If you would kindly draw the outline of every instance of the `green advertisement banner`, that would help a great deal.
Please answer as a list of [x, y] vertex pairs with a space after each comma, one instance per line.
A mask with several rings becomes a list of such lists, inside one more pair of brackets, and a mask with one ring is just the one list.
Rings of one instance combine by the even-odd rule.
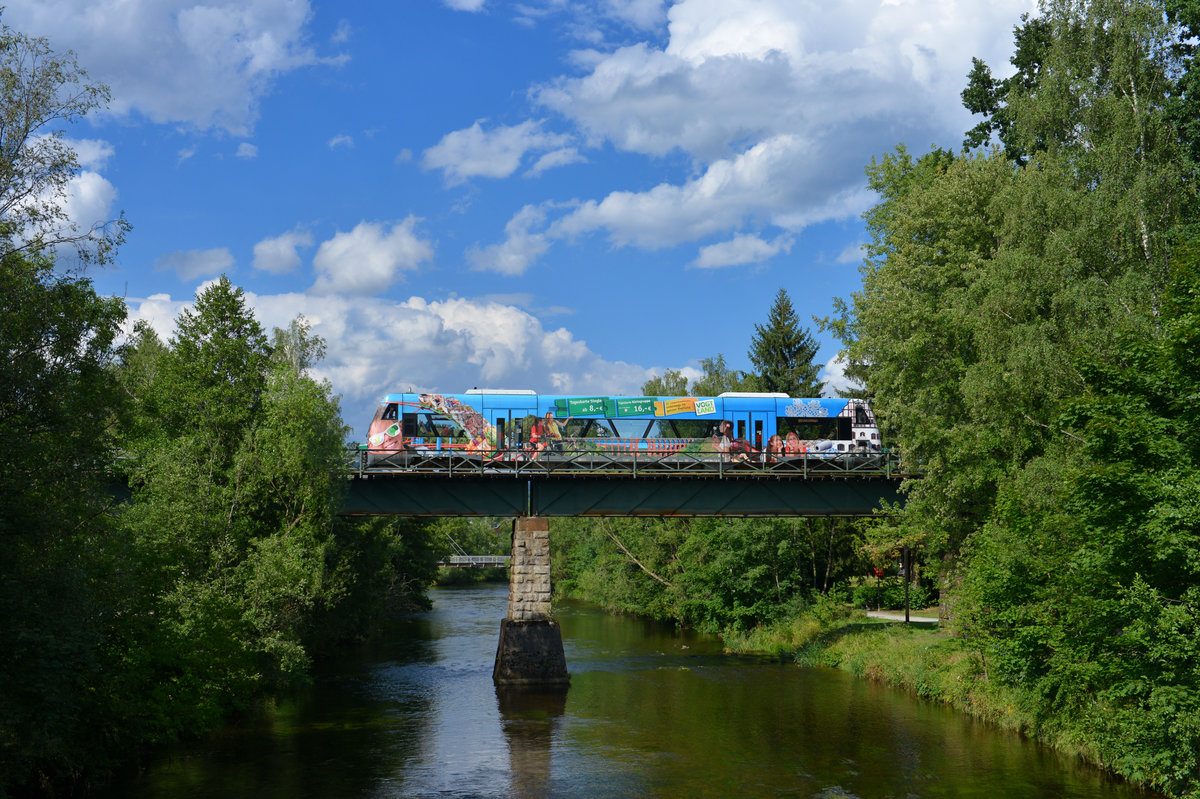
[[654, 415], [654, 398], [625, 398], [591, 397], [589, 398], [560, 398], [555, 400], [555, 409], [554, 413], [556, 417], [603, 416], [611, 418], [634, 416]]

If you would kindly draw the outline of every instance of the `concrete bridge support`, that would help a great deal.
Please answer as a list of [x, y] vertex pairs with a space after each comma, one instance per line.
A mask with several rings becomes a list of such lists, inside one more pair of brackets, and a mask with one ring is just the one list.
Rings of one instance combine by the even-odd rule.
[[565, 685], [569, 682], [560, 628], [550, 616], [551, 604], [549, 526], [547, 518], [521, 517], [514, 520], [508, 613], [502, 623], [493, 676], [496, 685]]

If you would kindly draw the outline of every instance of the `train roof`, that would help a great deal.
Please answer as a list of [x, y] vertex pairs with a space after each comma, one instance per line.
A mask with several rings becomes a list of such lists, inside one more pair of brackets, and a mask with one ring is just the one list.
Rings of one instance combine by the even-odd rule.
[[780, 417], [803, 418], [827, 418], [842, 415], [850, 406], [866, 406], [865, 400], [850, 398], [794, 398], [780, 393], [726, 392], [717, 396], [644, 396], [536, 394], [528, 390], [497, 390], [474, 389], [458, 395], [411, 392], [387, 394], [380, 402], [419, 405], [434, 409], [442, 402], [452, 400], [480, 411], [493, 410], [536, 415], [551, 413], [558, 418], [571, 417], [717, 419], [732, 414], [751, 412], [765, 413]]

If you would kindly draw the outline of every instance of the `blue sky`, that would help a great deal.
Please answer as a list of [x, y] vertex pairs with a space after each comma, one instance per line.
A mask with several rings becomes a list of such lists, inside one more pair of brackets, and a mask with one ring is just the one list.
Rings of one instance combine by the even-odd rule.
[[[301, 0], [8, 0], [3, 23], [75, 51], [81, 65], [112, 89], [111, 107], [66, 130], [83, 166], [67, 196], [69, 214], [82, 226], [123, 212], [134, 227], [113, 265], [89, 272], [100, 292], [126, 297], [131, 322], [147, 318], [165, 338], [197, 290], [223, 272], [241, 288], [268, 330], [303, 313], [329, 345], [319, 372], [342, 397], [346, 421], [361, 430], [379, 394], [410, 388], [454, 393], [477, 386], [569, 393], [637, 394], [644, 379], [669, 367], [696, 374], [699, 359], [723, 353], [734, 368], [749, 368], [746, 351], [778, 288], [786, 288], [805, 324], [857, 289], [867, 162], [903, 142], [919, 153], [933, 144], [957, 149], [972, 121], [957, 99], [974, 55], [1005, 75], [1013, 27], [1035, 4], [1021, 1], [851, 0], [837, 3], [773, 0], [629, 0], [496, 2], [492, 0], [320, 3]], [[811, 325], [825, 362], [836, 356], [837, 343]]]

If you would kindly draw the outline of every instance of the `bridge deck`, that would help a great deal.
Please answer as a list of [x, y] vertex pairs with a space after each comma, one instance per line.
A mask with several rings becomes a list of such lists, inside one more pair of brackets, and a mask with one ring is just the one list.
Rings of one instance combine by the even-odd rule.
[[396, 453], [380, 459], [373, 454], [370, 466], [365, 450], [358, 453], [341, 510], [342, 515], [457, 516], [603, 516], [621, 517], [708, 516], [763, 517], [869, 515], [886, 503], [901, 502], [900, 484], [907, 475], [895, 454], [872, 452], [829, 453], [773, 459], [728, 457], [715, 453], [612, 453], [591, 451], [542, 452], [535, 458], [523, 453], [507, 453], [511, 456], [485, 458], [456, 451]]
[[539, 452], [534, 456], [522, 451], [504, 452], [486, 457], [457, 450], [416, 450], [382, 453], [369, 452], [364, 449], [356, 456], [354, 467], [359, 475], [393, 473], [469, 474], [522, 476], [539, 475], [655, 474], [662, 475], [724, 476], [747, 475], [790, 477], [852, 476], [889, 477], [903, 473], [899, 458], [895, 453], [866, 451], [814, 453], [790, 456], [765, 456], [760, 453], [744, 455], [725, 455], [709, 452], [656, 452], [652, 451], [610, 452], [587, 449]]

